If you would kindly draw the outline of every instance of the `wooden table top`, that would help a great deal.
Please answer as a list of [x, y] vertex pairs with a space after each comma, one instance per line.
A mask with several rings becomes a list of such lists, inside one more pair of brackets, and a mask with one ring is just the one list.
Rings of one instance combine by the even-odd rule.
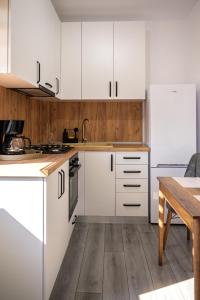
[[[161, 190], [164, 194], [167, 199], [175, 199], [176, 203], [185, 210], [185, 212], [193, 218], [199, 218], [200, 216], [200, 202], [199, 200], [195, 198], [195, 196], [200, 195], [200, 188], [196, 188], [186, 187], [183, 186], [179, 183], [172, 177], [158, 177], [158, 178], [160, 185]], [[176, 210], [176, 208], [172, 206], [175, 210]], [[192, 181], [192, 178], [189, 179]]]

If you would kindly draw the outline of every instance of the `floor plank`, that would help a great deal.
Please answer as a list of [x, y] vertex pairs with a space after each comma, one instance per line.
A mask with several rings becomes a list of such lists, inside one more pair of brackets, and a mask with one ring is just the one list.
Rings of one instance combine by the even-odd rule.
[[[123, 225], [123, 237], [124, 245], [125, 259], [128, 278], [128, 282], [130, 294], [130, 300], [136, 300], [140, 299], [139, 295], [149, 292], [153, 289], [153, 284], [144, 253], [137, 229], [137, 225]], [[152, 294], [148, 299], [155, 299]]]
[[105, 224], [90, 224], [87, 238], [82, 267], [81, 266], [81, 271], [77, 291], [81, 292], [102, 293], [103, 269], [104, 248], [104, 244]]
[[75, 297], [76, 289], [80, 272], [81, 266], [85, 245], [87, 235], [88, 231], [88, 224], [84, 224], [78, 223], [75, 227], [65, 256], [53, 290], [51, 295], [50, 300], [59, 300], [74, 299]]
[[122, 235], [122, 225], [120, 224], [106, 224], [105, 231], [105, 252], [122, 252], [124, 251]]
[[179, 288], [176, 284], [177, 284], [176, 278], [166, 257], [165, 257], [163, 266], [158, 266], [158, 240], [156, 234], [152, 228], [152, 232], [146, 232], [140, 233], [140, 237], [142, 242], [143, 248], [151, 275], [153, 282], [153, 286], [155, 290], [154, 294], [158, 299], [175, 300], [183, 300], [181, 292]]
[[103, 300], [130, 300], [127, 278], [125, 263], [124, 253], [118, 252], [107, 252], [105, 253], [104, 264], [104, 270], [103, 291]]
[[102, 300], [102, 294], [98, 293], [80, 293], [80, 292], [76, 294], [76, 296], [75, 300]]

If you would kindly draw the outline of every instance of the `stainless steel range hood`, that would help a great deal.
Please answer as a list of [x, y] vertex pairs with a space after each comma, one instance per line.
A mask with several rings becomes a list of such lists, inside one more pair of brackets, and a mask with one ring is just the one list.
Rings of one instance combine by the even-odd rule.
[[15, 90], [15, 91], [28, 96], [31, 97], [55, 97], [55, 93], [45, 87], [41, 85], [40, 85], [36, 88], [14, 88], [11, 90]]

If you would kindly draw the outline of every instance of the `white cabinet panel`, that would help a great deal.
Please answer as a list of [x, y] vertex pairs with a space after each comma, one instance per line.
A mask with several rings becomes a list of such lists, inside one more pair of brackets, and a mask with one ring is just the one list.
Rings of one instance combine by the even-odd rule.
[[148, 165], [116, 165], [116, 178], [148, 178]]
[[20, 300], [24, 299], [35, 300], [43, 300], [43, 194], [44, 192], [42, 179], [29, 179], [25, 178], [17, 179], [18, 178], [13, 179], [9, 178], [5, 179], [1, 178], [0, 183], [1, 196], [0, 199], [0, 238], [1, 242], [0, 259], [0, 298], [4, 300], [9, 300], [13, 299]]
[[64, 99], [76, 100], [81, 99], [81, 22], [66, 22], [62, 24], [62, 34], [61, 57], [61, 98]]
[[119, 216], [147, 216], [148, 214], [148, 194], [146, 193], [117, 193], [116, 198], [116, 215]]
[[147, 193], [148, 191], [148, 179], [117, 179], [116, 182], [116, 192], [119, 193], [125, 193], [123, 192], [130, 193], [141, 193], [139, 192]]
[[[104, 216], [115, 216], [115, 166], [114, 161], [115, 157], [115, 153], [109, 152], [85, 152], [85, 215]], [[111, 167], [112, 157], [113, 159], [113, 170]]]
[[[145, 22], [128, 22], [115, 22], [114, 25], [114, 84], [115, 86], [114, 97], [120, 99], [145, 99]], [[116, 83], [117, 85], [117, 95], [116, 92]]]
[[148, 164], [148, 153], [146, 152], [120, 152], [116, 153], [116, 164], [131, 165], [136, 165], [136, 164], [140, 165], [145, 164], [145, 165]]
[[112, 91], [113, 85], [111, 88], [111, 95], [110, 92], [110, 83], [112, 86], [113, 79], [113, 22], [84, 22], [82, 25], [82, 99], [107, 99], [112, 98]]

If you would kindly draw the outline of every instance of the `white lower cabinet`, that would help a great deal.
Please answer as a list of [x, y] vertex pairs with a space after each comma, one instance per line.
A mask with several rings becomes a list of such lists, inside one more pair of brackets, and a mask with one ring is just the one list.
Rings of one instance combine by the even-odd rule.
[[85, 215], [102, 216], [115, 216], [115, 153], [109, 152], [85, 152]]
[[[13, 299], [18, 300], [26, 299], [31, 300], [48, 300], [50, 295], [62, 262], [73, 228], [72, 221], [74, 216], [68, 222], [69, 182], [68, 172], [69, 170], [69, 161], [66, 161], [60, 168], [56, 170], [49, 176], [45, 178], [0, 178], [0, 185], [1, 194], [0, 201], [0, 233], [1, 247], [0, 254], [0, 299], [9, 300]], [[9, 287], [12, 282], [12, 288]]]
[[117, 152], [116, 155], [116, 216], [148, 216], [148, 152]]

